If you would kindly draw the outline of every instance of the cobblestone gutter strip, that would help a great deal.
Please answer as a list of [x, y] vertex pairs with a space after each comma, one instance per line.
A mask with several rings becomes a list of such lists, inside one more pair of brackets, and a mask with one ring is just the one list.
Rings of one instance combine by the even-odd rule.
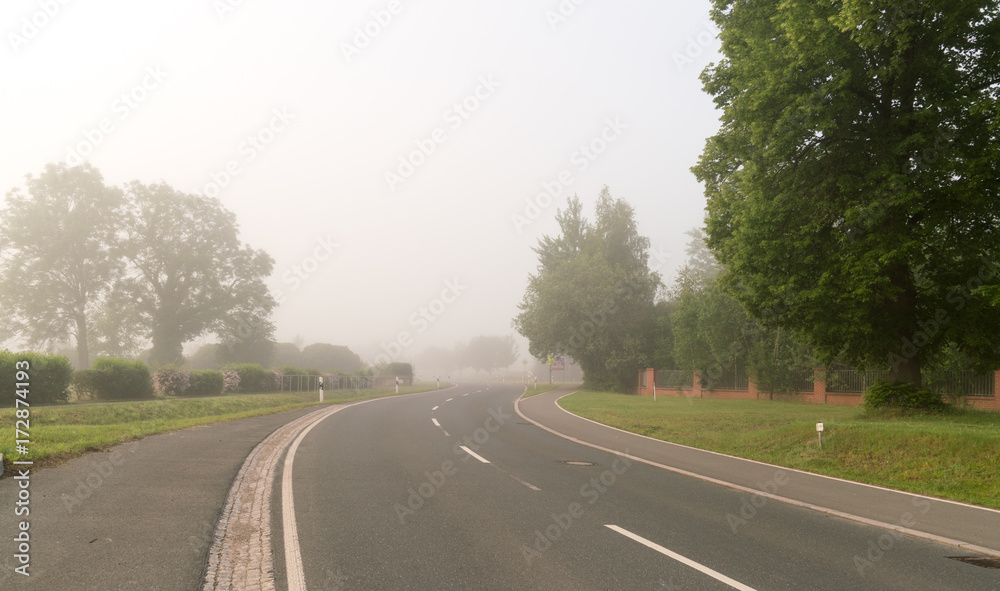
[[274, 591], [275, 587], [271, 549], [270, 514], [269, 502], [277, 464], [284, 451], [300, 432], [311, 424], [348, 405], [337, 405], [323, 408], [299, 418], [279, 428], [257, 445], [247, 457], [234, 481], [215, 532], [202, 591]]

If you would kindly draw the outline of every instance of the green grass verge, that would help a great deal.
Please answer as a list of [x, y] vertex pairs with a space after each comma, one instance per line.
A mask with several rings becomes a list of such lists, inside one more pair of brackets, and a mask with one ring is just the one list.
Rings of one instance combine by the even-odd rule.
[[[700, 399], [661, 397], [655, 402], [650, 397], [586, 391], [562, 399], [559, 404], [572, 413], [615, 427], [659, 439], [815, 473], [994, 508], [1000, 508], [1000, 414], [967, 410], [935, 415], [868, 414], [862, 408], [768, 401]], [[819, 449], [815, 423], [824, 422], [823, 449]]]
[[[80, 405], [76, 404], [31, 408], [29, 453], [26, 459], [31, 459], [36, 467], [44, 467], [84, 453], [155, 434], [209, 424], [289, 411], [318, 405], [318, 391], [305, 393], [257, 394]], [[23, 459], [15, 451], [15, 409], [0, 409], [0, 446], [6, 474], [12, 460]], [[324, 393], [325, 405], [394, 395], [394, 387], [369, 390], [331, 390]], [[416, 385], [400, 388], [400, 395], [437, 389], [435, 385]]]
[[534, 388], [529, 388], [522, 397], [526, 398], [552, 390], [564, 384], [544, 384]]

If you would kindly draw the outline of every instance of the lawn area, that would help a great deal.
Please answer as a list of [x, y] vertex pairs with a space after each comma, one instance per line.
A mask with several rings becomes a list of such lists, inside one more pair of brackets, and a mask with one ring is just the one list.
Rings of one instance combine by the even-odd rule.
[[[866, 414], [862, 408], [769, 401], [695, 399], [660, 396], [655, 403], [650, 397], [586, 391], [561, 399], [560, 406], [585, 418], [655, 438], [806, 471], [1000, 509], [1000, 413], [965, 411], [936, 415]], [[824, 422], [823, 449], [819, 449], [815, 423]]]
[[[317, 392], [232, 395], [198, 398], [185, 398], [97, 404], [72, 404], [31, 408], [29, 458], [39, 467], [52, 464], [94, 450], [154, 434], [213, 423], [242, 419], [320, 405]], [[15, 453], [15, 409], [0, 409], [0, 449], [6, 469], [10, 469], [10, 462], [21, 458]], [[394, 387], [368, 390], [327, 390], [324, 395], [325, 405], [394, 395]], [[400, 395], [437, 389], [434, 384], [400, 387]]]
[[565, 384], [555, 383], [557, 384], [546, 384], [540, 385], [536, 388], [528, 388], [528, 389], [523, 396], [525, 398], [537, 395], [546, 392], [550, 391]]

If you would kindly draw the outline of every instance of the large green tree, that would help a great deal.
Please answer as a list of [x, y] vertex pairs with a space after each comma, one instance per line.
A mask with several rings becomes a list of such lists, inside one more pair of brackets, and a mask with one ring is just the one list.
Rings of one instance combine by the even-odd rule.
[[128, 207], [121, 224], [124, 236], [124, 253], [133, 268], [133, 278], [128, 288], [134, 297], [152, 343], [150, 362], [155, 365], [181, 362], [183, 344], [207, 333], [219, 334], [226, 345], [235, 346], [273, 331], [269, 318], [275, 302], [262, 280], [272, 272], [273, 259], [265, 252], [240, 243], [235, 215], [223, 207], [218, 200], [178, 192], [164, 183], [145, 185], [136, 181], [128, 185], [126, 191]]
[[114, 249], [115, 228], [122, 202], [122, 191], [105, 185], [101, 173], [88, 164], [72, 167], [61, 164], [49, 164], [39, 176], [27, 175], [27, 195], [17, 188], [8, 193], [0, 224], [0, 306], [11, 337], [21, 339], [33, 346], [50, 346], [59, 341], [75, 340], [79, 367], [88, 367], [91, 360], [89, 348], [97, 315], [122, 267]]
[[632, 207], [623, 200], [613, 198], [606, 186], [597, 199], [595, 220], [592, 224], [582, 216], [582, 204], [576, 197], [570, 198], [565, 210], [560, 209], [556, 216], [562, 233], [558, 236], [541, 238], [535, 250], [539, 259], [538, 272], [529, 276], [527, 288], [513, 323], [518, 332], [529, 339], [529, 351], [535, 358], [544, 359], [551, 355], [567, 355], [579, 362], [588, 386], [624, 391], [634, 383], [637, 370], [648, 365], [655, 345], [650, 341], [651, 331], [647, 330], [656, 312], [654, 301], [661, 284], [659, 274], [648, 270], [648, 239], [638, 234]]
[[722, 113], [722, 130], [710, 139], [694, 172], [705, 185], [708, 202], [708, 243], [728, 270], [723, 283], [754, 317], [771, 316], [775, 324], [802, 334], [825, 360], [838, 356], [852, 363], [890, 365], [893, 379], [920, 384], [921, 370], [949, 341], [984, 365], [1000, 361], [995, 336], [1000, 330], [1000, 311], [978, 287], [998, 284], [998, 163], [998, 92], [1000, 85], [1000, 21], [994, 0], [898, 2], [891, 0], [715, 0], [712, 16], [719, 27], [724, 59], [706, 69], [701, 79]]
[[366, 365], [359, 355], [350, 350], [347, 346], [324, 343], [313, 343], [303, 348], [301, 352], [301, 362], [305, 368], [314, 368], [325, 371], [332, 371], [353, 372], [364, 369]]
[[805, 379], [811, 379], [814, 365], [810, 348], [799, 341], [790, 331], [768, 327], [765, 323], [751, 317], [739, 302], [721, 288], [720, 281], [724, 276], [724, 270], [715, 260], [705, 243], [703, 234], [696, 229], [687, 233], [691, 238], [687, 249], [688, 261], [679, 271], [677, 281], [671, 292], [673, 311], [671, 315], [674, 355], [677, 365], [685, 369], [698, 369], [705, 387], [716, 387], [724, 377], [745, 370], [761, 390], [773, 392], [798, 390]]
[[495, 369], [509, 368], [517, 360], [518, 348], [513, 336], [481, 335], [471, 339], [465, 346], [460, 349], [460, 363], [477, 371], [481, 370], [490, 373]]

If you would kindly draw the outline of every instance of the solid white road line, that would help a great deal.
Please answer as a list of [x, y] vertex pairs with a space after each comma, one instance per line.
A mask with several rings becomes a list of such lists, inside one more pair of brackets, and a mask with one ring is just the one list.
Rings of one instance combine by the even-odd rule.
[[[288, 591], [306, 591], [304, 571], [298, 537], [294, 506], [294, 499], [292, 487], [292, 473], [295, 454], [300, 443], [312, 428], [331, 415], [343, 409], [370, 403], [381, 403], [392, 398], [376, 398], [334, 407], [327, 412], [317, 416], [315, 420], [298, 434], [285, 453], [285, 460], [282, 473], [282, 487], [281, 494], [285, 563]], [[447, 389], [457, 388], [455, 385]]]
[[477, 459], [483, 463], [489, 464], [490, 462], [484, 458], [480, 456], [467, 447], [465, 446], [460, 446], [460, 448], [473, 457]]
[[292, 487], [292, 475], [295, 453], [300, 443], [313, 427], [319, 424], [322, 420], [346, 407], [335, 407], [329, 412], [321, 415], [299, 433], [287, 450], [282, 476], [282, 515], [284, 536], [285, 559], [287, 578], [287, 591], [306, 591], [304, 571], [298, 539]]
[[755, 591], [754, 589], [730, 578], [712, 569], [685, 557], [620, 527], [615, 525], [605, 524], [606, 527], [673, 559], [712, 577], [732, 587], [741, 591]]
[[[522, 418], [540, 428], [564, 439], [669, 471], [751, 494], [769, 498], [781, 502], [877, 527], [894, 531], [986, 555], [1000, 557], [1000, 551], [914, 529], [876, 520], [782, 496], [663, 464], [628, 453], [628, 448], [623, 451], [609, 448], [559, 432], [528, 417], [519, 409], [519, 405], [525, 398], [518, 398], [515, 402], [514, 411]], [[850, 481], [752, 460], [746, 460], [734, 456], [660, 440], [614, 427], [571, 413], [560, 406], [557, 401], [578, 391], [573, 391], [556, 399], [556, 408], [569, 415], [596, 425], [670, 446], [692, 449], [715, 455], [733, 458], [792, 472], [798, 472], [812, 476], [845, 482]], [[998, 511], [967, 504], [910, 493], [904, 493], [913, 496], [940, 502], [967, 506], [986, 511]], [[887, 488], [861, 483], [853, 483], [862, 486], [897, 492]], [[525, 385], [524, 392], [528, 391]]]

